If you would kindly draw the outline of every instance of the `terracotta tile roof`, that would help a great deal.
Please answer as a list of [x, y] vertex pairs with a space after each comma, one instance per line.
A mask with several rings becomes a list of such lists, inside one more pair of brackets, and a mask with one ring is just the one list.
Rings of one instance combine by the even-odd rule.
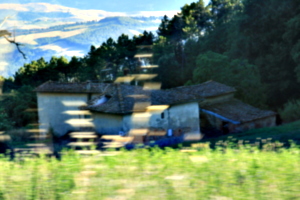
[[186, 86], [178, 87], [171, 90], [173, 90], [181, 93], [194, 95], [194, 96], [205, 98], [217, 96], [224, 94], [232, 93], [236, 92], [236, 89], [232, 87], [213, 81], [209, 81], [199, 84], [190, 86]]
[[261, 110], [252, 106], [242, 102], [242, 101], [235, 99], [231, 99], [231, 100], [220, 103], [210, 105], [206, 105], [200, 108], [205, 110], [203, 111], [209, 111], [231, 120], [242, 123], [245, 122], [253, 121], [254, 120], [263, 118], [276, 115], [276, 113], [272, 111]]

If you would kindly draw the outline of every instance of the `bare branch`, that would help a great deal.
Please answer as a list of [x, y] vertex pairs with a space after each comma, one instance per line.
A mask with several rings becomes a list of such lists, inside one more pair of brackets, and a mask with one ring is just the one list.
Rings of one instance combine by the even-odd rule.
[[[15, 44], [19, 52], [20, 53], [21, 53], [24, 59], [26, 59], [26, 55], [25, 54], [20, 48], [21, 45], [22, 47], [22, 44], [15, 41], [15, 39], [14, 37], [14, 40], [11, 40], [7, 37], [9, 36], [13, 35], [12, 34], [6, 30], [0, 30], [0, 37], [4, 37], [9, 43], [11, 43]], [[2, 21], [0, 25], [1, 28], [2, 26], [6, 21], [8, 19], [14, 16], [8, 16], [6, 17], [5, 17]], [[15, 33], [14, 36], [15, 37]]]
[[12, 40], [8, 39], [5, 35], [3, 37], [9, 42], [16, 45], [17, 49], [18, 49], [19, 53], [21, 53], [24, 59], [27, 59], [25, 53], [21, 50], [19, 46], [23, 46], [23, 44], [19, 43], [14, 40]]

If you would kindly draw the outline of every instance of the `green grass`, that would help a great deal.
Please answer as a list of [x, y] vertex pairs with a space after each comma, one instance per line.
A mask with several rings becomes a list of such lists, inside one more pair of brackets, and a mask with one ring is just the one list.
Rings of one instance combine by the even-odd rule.
[[257, 129], [253, 129], [240, 134], [242, 136], [250, 136], [257, 137], [255, 136], [268, 137], [276, 137], [284, 135], [293, 133], [297, 133], [300, 134], [300, 120], [290, 123], [284, 124], [280, 126], [273, 127], [269, 127]]
[[11, 162], [4, 158], [0, 159], [0, 199], [79, 199], [92, 200], [99, 199], [103, 200], [114, 199], [199, 199], [239, 199], [243, 200], [272, 199], [300, 199], [299, 189], [300, 185], [300, 149], [296, 147], [269, 152], [267, 147], [260, 151], [256, 147], [244, 146], [235, 149], [229, 148], [208, 149], [205, 144], [199, 144], [192, 152], [182, 152], [178, 149], [169, 148], [162, 150], [157, 148], [151, 149], [140, 149], [132, 151], [121, 151], [116, 154], [107, 151], [105, 155], [81, 156], [66, 151], [61, 162], [50, 158], [29, 158], [24, 161], [15, 161]]
[[[256, 142], [258, 138], [259, 140], [264, 139], [271, 139], [274, 141], [279, 141], [285, 143], [285, 144], [289, 143], [289, 140], [293, 140], [297, 143], [299, 143], [300, 141], [300, 120], [293, 122], [274, 127], [269, 127], [257, 129], [254, 129], [247, 131], [239, 133], [234, 133], [221, 136], [220, 137], [210, 138], [202, 140], [202, 142], [206, 142], [215, 143], [219, 141], [223, 141], [228, 139], [229, 138], [233, 138], [237, 141], [243, 140], [244, 141]], [[192, 143], [190, 142], [186, 143], [185, 144], [185, 145], [189, 145]]]

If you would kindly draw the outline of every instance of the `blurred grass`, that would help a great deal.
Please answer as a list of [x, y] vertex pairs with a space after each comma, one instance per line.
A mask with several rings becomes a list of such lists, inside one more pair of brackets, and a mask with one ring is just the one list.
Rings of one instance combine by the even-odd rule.
[[[158, 149], [160, 148], [138, 149], [130, 151], [122, 150], [117, 152], [111, 151], [91, 156], [82, 156], [70, 151], [64, 151], [61, 161], [54, 158], [43, 156], [33, 158], [29, 157], [12, 161], [5, 157], [0, 157], [0, 200], [8, 199], [21, 200], [45, 199], [49, 200], [64, 199], [104, 200], [121, 199], [135, 200], [146, 199], [184, 199], [231, 200], [254, 200], [259, 199], [263, 200], [300, 199], [300, 147], [290, 141], [300, 139], [300, 121], [291, 123], [276, 127], [256, 129], [241, 133], [231, 134], [208, 140], [204, 140], [200, 143], [189, 143], [192, 147], [185, 146], [174, 149], [170, 148]], [[15, 142], [20, 142], [17, 138], [21, 136], [28, 137], [25, 132], [14, 132], [10, 134], [16, 136]], [[283, 141], [289, 142], [289, 148], [285, 148]], [[214, 142], [214, 148], [210, 148], [209, 142]]]
[[296, 147], [274, 151], [267, 148], [260, 150], [256, 147], [246, 145], [235, 148], [223, 147], [211, 149], [205, 143], [198, 143], [184, 152], [179, 149], [167, 148], [163, 150], [158, 148], [146, 149], [139, 149], [131, 151], [109, 152], [93, 156], [80, 156], [71, 152], [65, 152], [61, 162], [51, 158], [28, 158], [21, 162], [17, 161], [10, 162], [5, 158], [0, 158], [0, 199], [80, 199], [89, 200], [130, 199], [134, 200], [145, 199], [222, 199], [254, 200], [259, 199], [300, 199], [299, 189], [300, 185], [300, 149]]

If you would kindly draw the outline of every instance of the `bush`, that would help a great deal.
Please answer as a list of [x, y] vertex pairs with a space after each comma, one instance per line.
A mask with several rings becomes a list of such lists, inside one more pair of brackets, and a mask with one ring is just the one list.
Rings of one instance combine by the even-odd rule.
[[8, 116], [6, 112], [5, 112], [3, 108], [0, 108], [0, 132], [3, 131], [5, 131], [11, 129], [13, 126], [13, 121], [12, 123]]
[[25, 130], [27, 129], [12, 129], [14, 130], [7, 131], [6, 134], [8, 134], [10, 136], [12, 144], [13, 143], [22, 143], [32, 141], [32, 140], [31, 136], [34, 134], [29, 132]]
[[[2, 109], [2, 113], [6, 113], [5, 116], [8, 120], [9, 121], [13, 123], [14, 127], [24, 127], [29, 124], [32, 123], [36, 123], [37, 119], [37, 112], [32, 112], [28, 109], [35, 109], [37, 106], [36, 93], [34, 92], [32, 87], [28, 86], [23, 86], [17, 91], [12, 92], [11, 95], [10, 95], [0, 102], [1, 104]], [[1, 109], [0, 107], [0, 111], [1, 113]]]
[[289, 101], [285, 104], [284, 104], [283, 108], [279, 110], [279, 113], [284, 122], [290, 122], [295, 121], [299, 119], [300, 119], [300, 100], [292, 100], [294, 101]]

